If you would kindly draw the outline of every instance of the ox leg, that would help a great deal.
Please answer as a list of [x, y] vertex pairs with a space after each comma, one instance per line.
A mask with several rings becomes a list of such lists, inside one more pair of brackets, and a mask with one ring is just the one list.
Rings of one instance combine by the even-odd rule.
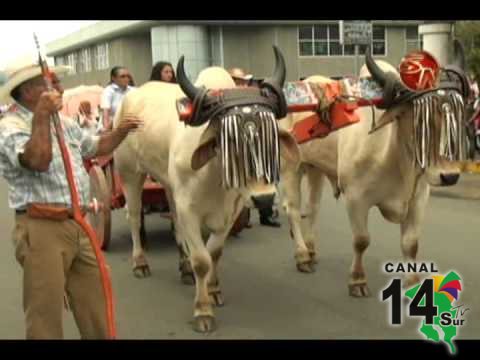
[[207, 248], [210, 254], [212, 261], [212, 270], [211, 270], [208, 282], [208, 292], [213, 305], [220, 306], [224, 306], [224, 300], [219, 281], [218, 274], [218, 264], [223, 252], [224, 244], [229, 232], [223, 232], [221, 233], [211, 233], [207, 243]]
[[366, 272], [363, 265], [363, 256], [370, 243], [370, 236], [368, 232], [368, 207], [362, 205], [355, 201], [347, 201], [347, 210], [353, 234], [353, 242], [354, 254], [350, 272], [350, 277], [348, 286], [350, 296], [357, 297], [366, 297], [371, 295], [367, 285], [367, 279]]
[[190, 260], [195, 278], [196, 292], [194, 303], [194, 316], [193, 329], [198, 332], [205, 333], [211, 332], [215, 330], [216, 324], [211, 301], [208, 290], [208, 281], [212, 267], [212, 260], [210, 254], [207, 250], [201, 235], [201, 229], [200, 222], [197, 215], [192, 211], [177, 205], [177, 218], [178, 226], [176, 231], [181, 238], [185, 240], [187, 249], [190, 256]]
[[234, 211], [230, 222], [230, 226], [226, 227], [226, 231], [212, 232], [206, 245], [212, 259], [212, 270], [208, 282], [208, 290], [212, 303], [217, 306], [224, 306], [224, 300], [218, 276], [218, 269], [219, 261], [223, 253], [223, 250], [226, 239], [234, 223], [243, 209], [243, 201], [236, 201], [234, 205]]
[[304, 219], [304, 227], [305, 241], [312, 263], [317, 264], [315, 245], [315, 238], [318, 233], [318, 224], [317, 226], [318, 215], [325, 175], [312, 167], [310, 167], [306, 173], [309, 186], [309, 195], [307, 203], [306, 215]]
[[[424, 184], [424, 188], [417, 193], [410, 206], [405, 221], [401, 223], [401, 246], [404, 259], [409, 262], [415, 262], [417, 257], [419, 234], [420, 236], [421, 225], [423, 222], [425, 209], [429, 195], [429, 191], [426, 187], [428, 186]], [[408, 288], [416, 284], [420, 281], [419, 276], [415, 273], [411, 273], [406, 275], [404, 286]]]
[[301, 182], [302, 174], [298, 171], [289, 171], [282, 174], [283, 188], [285, 197], [284, 206], [290, 223], [291, 233], [295, 243], [295, 257], [297, 265], [297, 269], [301, 272], [310, 273], [314, 272], [314, 268], [310, 254], [306, 244], [303, 238], [302, 230], [301, 207]]
[[124, 188], [127, 206], [127, 217], [130, 226], [133, 245], [133, 251], [132, 255], [133, 261], [133, 273], [137, 278], [147, 277], [151, 275], [150, 269], [142, 246], [140, 233], [141, 225], [142, 201], [142, 192], [145, 179], [145, 174], [139, 174], [139, 176], [129, 178], [128, 181], [124, 181]]
[[179, 270], [181, 274], [181, 280], [183, 284], [190, 285], [195, 285], [195, 280], [189, 257], [187, 251], [185, 247], [185, 241], [177, 230], [178, 228], [178, 224], [175, 203], [173, 199], [172, 193], [170, 189], [166, 187], [164, 187], [170, 211], [173, 224], [173, 235], [175, 239], [179, 253]]

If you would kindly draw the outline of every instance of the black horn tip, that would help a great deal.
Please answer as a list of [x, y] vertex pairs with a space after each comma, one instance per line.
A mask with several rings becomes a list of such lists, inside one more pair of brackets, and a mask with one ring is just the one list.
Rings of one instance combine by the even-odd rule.
[[381, 87], [385, 86], [386, 80], [386, 76], [382, 69], [377, 65], [371, 54], [371, 47], [367, 45], [365, 56], [365, 63], [373, 79], [379, 83]]
[[177, 64], [177, 71], [181, 65], [182, 66], [183, 66], [185, 57], [184, 56], [183, 54], [181, 57], [180, 55], [180, 57]]
[[275, 58], [275, 66], [274, 71], [272, 76], [264, 80], [264, 83], [269, 83], [278, 87], [282, 88], [284, 84], [286, 77], [286, 67], [283, 55], [279, 48], [275, 45], [273, 45], [273, 49]]
[[184, 67], [184, 62], [185, 58], [183, 54], [179, 59], [177, 65], [177, 81], [183, 92], [192, 100], [195, 98], [198, 93], [199, 90], [192, 84], [186, 75]]
[[[281, 75], [279, 79], [278, 80], [282, 87], [283, 86], [286, 76], [286, 67], [284, 58], [282, 53], [279, 48], [275, 45], [273, 45], [274, 55], [275, 53], [276, 65], [281, 69], [278, 69]], [[274, 69], [277, 70], [277, 69], [278, 68]]]

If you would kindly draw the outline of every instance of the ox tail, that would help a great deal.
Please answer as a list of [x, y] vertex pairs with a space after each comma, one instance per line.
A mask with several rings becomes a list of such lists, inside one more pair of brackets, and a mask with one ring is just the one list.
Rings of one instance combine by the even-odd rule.
[[340, 185], [338, 178], [333, 178], [329, 176], [327, 176], [328, 180], [329, 180], [333, 191], [333, 196], [337, 201], [343, 192], [343, 190]]
[[340, 197], [342, 193], [342, 190], [338, 187], [337, 186], [334, 190], [334, 194], [333, 194], [335, 199], [338, 200]]

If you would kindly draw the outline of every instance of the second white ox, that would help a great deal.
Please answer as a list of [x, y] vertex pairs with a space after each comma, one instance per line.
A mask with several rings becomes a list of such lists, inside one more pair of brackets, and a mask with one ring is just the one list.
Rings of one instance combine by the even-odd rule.
[[[462, 122], [462, 95], [451, 88], [425, 94], [417, 98], [419, 102], [414, 106], [415, 94], [402, 87], [397, 70], [386, 62], [376, 62], [367, 54], [367, 65], [362, 68], [360, 77], [373, 76], [384, 88], [385, 94], [391, 101], [386, 110], [375, 109], [376, 131], [370, 133], [372, 125], [372, 109], [365, 107], [357, 110], [361, 121], [331, 134], [326, 138], [313, 140], [299, 146], [301, 157], [300, 163], [288, 163], [283, 167], [282, 178], [284, 201], [296, 247], [295, 254], [298, 270], [302, 272], [313, 272], [316, 253], [314, 242], [319, 232], [316, 224], [319, 202], [325, 177], [331, 182], [336, 197], [343, 195], [353, 235], [354, 254], [348, 283], [350, 295], [357, 297], [368, 296], [367, 278], [363, 263], [363, 254], [371, 242], [367, 224], [369, 210], [376, 205], [386, 220], [401, 225], [401, 247], [404, 257], [415, 262], [420, 232], [429, 195], [429, 186], [453, 185], [458, 181], [460, 169], [441, 155], [448, 137], [452, 136], [451, 150], [460, 152], [463, 145], [461, 130]], [[309, 192], [305, 214], [301, 214], [301, 181], [304, 176], [307, 180]], [[282, 127], [290, 128], [293, 124], [305, 117], [305, 114], [292, 114], [280, 122]], [[448, 120], [461, 132], [457, 138], [446, 130]], [[417, 132], [424, 124], [429, 134], [422, 150], [422, 135]], [[320, 76], [313, 76], [304, 81], [323, 83], [332, 81]], [[414, 273], [406, 277], [409, 284], [419, 281]], [[424, 100], [429, 96], [434, 96], [431, 100]]]
[[[277, 124], [273, 111], [253, 103], [233, 108], [234, 117], [229, 111], [198, 126], [189, 126], [181, 122], [176, 107], [176, 100], [187, 95], [200, 107], [208, 103], [208, 113], [212, 115], [212, 102], [200, 100], [206, 94], [200, 86], [210, 89], [233, 89], [235, 85], [231, 77], [223, 68], [215, 67], [207, 68], [200, 73], [195, 85], [190, 83], [184, 72], [182, 58], [177, 69], [177, 76], [180, 86], [161, 82], [149, 82], [125, 97], [115, 123], [125, 114], [133, 114], [144, 120], [144, 130], [128, 136], [115, 153], [115, 165], [123, 180], [133, 243], [134, 272], [149, 274], [148, 265], [139, 237], [141, 202], [141, 194], [146, 174], [150, 174], [165, 187], [176, 231], [176, 240], [181, 254], [180, 267], [183, 276], [194, 270], [196, 293], [194, 303], [194, 330], [207, 333], [216, 327], [212, 305], [222, 305], [223, 301], [216, 270], [224, 245], [225, 240], [237, 216], [245, 205], [273, 200], [275, 189], [274, 181], [265, 181], [266, 157], [257, 152], [263, 149], [263, 154], [275, 154], [284, 156], [299, 157], [298, 149], [293, 138], [286, 131], [278, 131]], [[275, 48], [276, 63], [274, 73], [268, 82], [278, 89], [282, 87], [285, 77], [285, 65], [281, 53]], [[247, 178], [230, 177], [225, 179], [226, 169], [246, 174], [242, 160], [248, 161], [247, 167], [254, 172]], [[267, 125], [271, 131], [267, 143], [262, 135]], [[202, 239], [202, 229], [207, 229], [210, 233], [207, 243]], [[263, 171], [252, 163], [257, 160], [264, 163]], [[237, 162], [240, 153], [250, 155]], [[231, 151], [238, 145], [246, 151]], [[231, 131], [225, 125], [234, 126], [235, 131]], [[248, 122], [242, 120], [243, 115], [247, 116]]]

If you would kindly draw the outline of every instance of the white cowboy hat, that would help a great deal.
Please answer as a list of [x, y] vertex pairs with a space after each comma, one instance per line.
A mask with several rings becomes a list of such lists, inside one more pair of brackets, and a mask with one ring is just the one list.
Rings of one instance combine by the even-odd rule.
[[[0, 104], [6, 104], [13, 103], [14, 99], [10, 95], [11, 91], [24, 82], [42, 74], [40, 66], [33, 61], [29, 60], [20, 62], [18, 61], [6, 66], [3, 72], [6, 79], [0, 88]], [[55, 66], [49, 68], [51, 72], [53, 72], [58, 75], [70, 71], [71, 68], [67, 66]]]
[[231, 77], [234, 78], [241, 79], [247, 81], [251, 80], [253, 77], [253, 75], [251, 74], [245, 74], [244, 70], [240, 68], [233, 68], [228, 71]]

